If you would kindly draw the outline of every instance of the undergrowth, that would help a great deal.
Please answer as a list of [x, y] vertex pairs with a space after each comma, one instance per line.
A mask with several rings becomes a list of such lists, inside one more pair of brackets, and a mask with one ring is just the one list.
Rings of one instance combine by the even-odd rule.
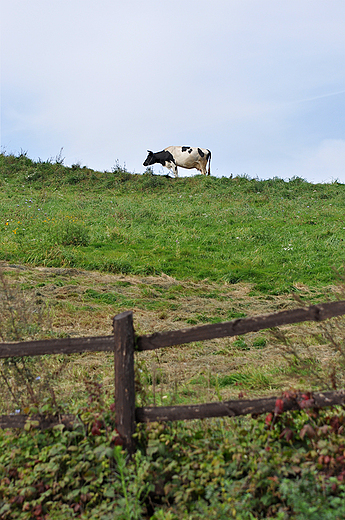
[[[16, 519], [58, 520], [71, 518], [141, 520], [147, 519], [198, 520], [206, 516], [217, 519], [234, 518], [241, 520], [272, 518], [313, 520], [317, 518], [337, 519], [345, 516], [345, 446], [344, 435], [345, 415], [341, 408], [331, 410], [290, 412], [277, 416], [273, 426], [267, 418], [247, 418], [195, 421], [181, 423], [153, 424], [139, 428], [137, 434], [138, 450], [130, 460], [121, 446], [121, 440], [115, 428], [112, 408], [101, 407], [92, 397], [88, 406], [80, 410], [80, 420], [70, 432], [60, 425], [49, 431], [0, 431], [0, 516], [3, 520]], [[98, 393], [95, 387], [92, 396]], [[98, 394], [97, 401], [102, 402]]]

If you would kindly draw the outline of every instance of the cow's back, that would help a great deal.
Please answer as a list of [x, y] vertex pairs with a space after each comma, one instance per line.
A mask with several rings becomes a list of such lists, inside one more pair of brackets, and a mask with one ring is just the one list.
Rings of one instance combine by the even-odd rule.
[[170, 152], [174, 158], [176, 165], [181, 167], [188, 168], [195, 168], [204, 157], [208, 155], [208, 150], [201, 149], [201, 148], [185, 146], [171, 146], [164, 149]]

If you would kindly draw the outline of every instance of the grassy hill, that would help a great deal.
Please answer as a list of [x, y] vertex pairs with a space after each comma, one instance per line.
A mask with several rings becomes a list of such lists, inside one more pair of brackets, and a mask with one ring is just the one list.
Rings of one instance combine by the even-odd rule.
[[241, 281], [253, 283], [253, 290], [263, 293], [278, 294], [291, 291], [300, 284], [318, 287], [333, 283], [336, 279], [333, 267], [338, 269], [343, 265], [345, 232], [345, 186], [336, 182], [332, 184], [311, 184], [299, 178], [294, 178], [287, 182], [279, 178], [263, 181], [243, 177], [223, 178], [196, 176], [187, 178], [171, 179], [161, 176], [153, 176], [149, 170], [143, 175], [131, 174], [118, 167], [111, 172], [96, 172], [78, 165], [68, 168], [57, 162], [33, 162], [25, 154], [18, 157], [1, 154], [0, 158], [1, 220], [0, 260], [58, 267], [72, 267], [118, 273], [144, 275], [164, 273], [181, 280], [199, 280], [206, 279], [234, 284]]
[[[1, 154], [0, 165], [0, 342], [38, 338], [110, 334], [113, 315], [132, 308], [136, 332], [147, 333], [273, 312], [298, 305], [291, 292], [306, 303], [338, 298], [342, 290], [336, 270], [342, 275], [345, 237], [344, 184], [313, 185], [300, 179], [258, 181], [239, 176], [233, 179], [196, 176], [177, 179], [155, 176], [149, 170], [141, 176], [116, 167], [113, 172], [96, 172], [76, 164], [68, 169], [59, 161], [33, 162], [24, 154], [16, 156]], [[144, 425], [137, 430], [138, 450], [130, 461], [125, 455], [115, 429], [113, 409], [114, 373], [112, 353], [99, 353], [0, 359], [0, 413], [76, 413], [83, 421], [70, 432], [60, 425], [51, 430], [0, 430], [0, 520], [50, 520], [199, 520], [203, 518], [249, 520], [257, 519], [308, 520], [345, 518], [345, 415], [343, 409], [309, 410], [274, 415]], [[287, 326], [275, 333], [267, 330], [238, 337], [193, 343], [136, 355], [137, 404], [173, 405], [277, 394], [296, 388], [312, 390], [344, 386], [344, 318], [327, 322]]]

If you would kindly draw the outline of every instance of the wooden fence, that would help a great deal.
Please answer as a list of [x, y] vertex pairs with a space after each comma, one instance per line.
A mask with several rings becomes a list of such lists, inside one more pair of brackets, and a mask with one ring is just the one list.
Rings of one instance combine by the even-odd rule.
[[[13, 343], [0, 343], [0, 358], [23, 356], [34, 356], [47, 354], [74, 353], [89, 351], [113, 351], [115, 372], [115, 422], [126, 448], [131, 452], [135, 448], [133, 438], [137, 422], [168, 421], [274, 412], [277, 398], [273, 397], [249, 400], [236, 400], [195, 405], [183, 405], [164, 407], [135, 407], [134, 352], [155, 349], [209, 339], [236, 336], [273, 327], [307, 321], [320, 321], [345, 314], [345, 300], [311, 306], [307, 308], [300, 308], [257, 317], [237, 319], [232, 321], [146, 335], [136, 336], [133, 327], [133, 311], [127, 311], [114, 317], [113, 322], [113, 335], [96, 337], [71, 338]], [[0, 416], [0, 428], [23, 428], [27, 421], [33, 421], [33, 425], [42, 428], [47, 428], [61, 422], [70, 428], [76, 418], [72, 415], [63, 415], [56, 417], [32, 416], [17, 415]], [[345, 403], [345, 391], [314, 393], [308, 400], [308, 406], [318, 408]], [[300, 409], [301, 399], [297, 396], [282, 398], [284, 410]]]

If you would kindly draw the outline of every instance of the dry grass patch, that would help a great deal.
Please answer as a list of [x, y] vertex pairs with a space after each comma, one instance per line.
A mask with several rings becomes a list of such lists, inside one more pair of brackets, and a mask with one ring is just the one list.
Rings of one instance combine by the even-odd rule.
[[[145, 277], [87, 272], [74, 269], [35, 268], [2, 264], [1, 269], [6, 283], [19, 294], [30, 294], [31, 302], [38, 308], [49, 309], [49, 323], [42, 323], [39, 337], [94, 336], [112, 334], [112, 316], [127, 310], [133, 310], [135, 331], [140, 334], [184, 328], [201, 324], [269, 313], [296, 307], [300, 304], [290, 295], [265, 296], [253, 293], [251, 284], [234, 284], [178, 281], [166, 275]], [[143, 391], [137, 395], [139, 402], [165, 404], [184, 402], [201, 402], [238, 397], [239, 393], [247, 397], [274, 394], [292, 387], [324, 387], [330, 379], [331, 369], [325, 370], [326, 366], [334, 366], [340, 354], [331, 349], [324, 325], [309, 323], [282, 327], [280, 339], [267, 330], [242, 336], [194, 343], [136, 354]], [[91, 380], [101, 383], [110, 400], [113, 394], [113, 359], [111, 354], [102, 353], [72, 355], [70, 356], [45, 356], [44, 365], [50, 374], [57, 374], [50, 383], [58, 401], [68, 408], [74, 408], [78, 402], [86, 398], [86, 383]], [[307, 287], [296, 284], [296, 289], [305, 299], [320, 300], [320, 294]], [[338, 344], [342, 341], [343, 327], [340, 319], [333, 337]], [[329, 287], [326, 296], [332, 299], [339, 295], [339, 287]], [[344, 381], [337, 375], [339, 385]]]

